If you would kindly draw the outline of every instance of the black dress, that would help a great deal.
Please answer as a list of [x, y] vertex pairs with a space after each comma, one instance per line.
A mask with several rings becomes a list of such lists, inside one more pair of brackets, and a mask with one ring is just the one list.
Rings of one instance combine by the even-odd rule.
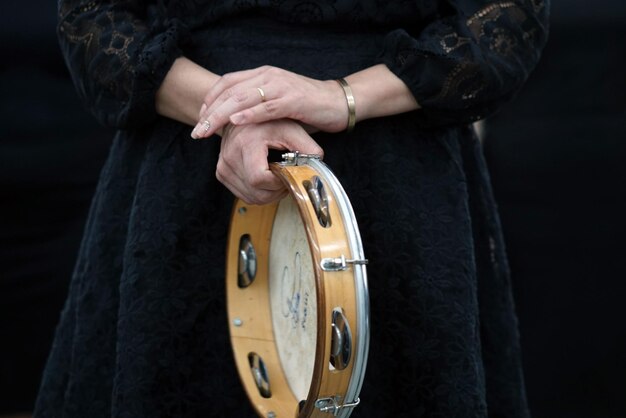
[[60, 38], [78, 90], [100, 121], [120, 127], [98, 187], [68, 299], [41, 388], [36, 413], [38, 417], [253, 417], [235, 372], [226, 328], [223, 263], [226, 231], [233, 197], [214, 177], [220, 139], [191, 141], [190, 127], [155, 115], [154, 94], [173, 60], [181, 53], [218, 74], [269, 64], [321, 79], [337, 78], [382, 62], [408, 84], [423, 110], [360, 123], [352, 134], [315, 134], [330, 164], [349, 194], [360, 225], [369, 265], [372, 318], [372, 342], [367, 377], [355, 417], [527, 417], [520, 363], [518, 337], [501, 235], [480, 146], [467, 124], [488, 114], [516, 92], [535, 64], [546, 35], [546, 5], [541, 0], [508, 2], [474, 1], [226, 1], [188, 2], [61, 2]]

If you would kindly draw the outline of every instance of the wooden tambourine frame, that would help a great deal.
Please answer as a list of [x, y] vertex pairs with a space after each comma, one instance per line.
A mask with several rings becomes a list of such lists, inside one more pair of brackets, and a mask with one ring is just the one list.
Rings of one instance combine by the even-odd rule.
[[[369, 304], [364, 256], [360, 237], [352, 209], [343, 189], [328, 167], [315, 157], [289, 153], [284, 156], [285, 162], [272, 164], [271, 169], [287, 186], [290, 194], [284, 199], [294, 199], [305, 227], [313, 264], [315, 279], [317, 306], [317, 329], [314, 368], [307, 399], [297, 399], [291, 390], [284, 374], [276, 345], [270, 309], [269, 281], [268, 277], [270, 241], [278, 203], [261, 206], [248, 205], [237, 199], [232, 215], [227, 251], [226, 281], [229, 327], [235, 360], [241, 380], [249, 398], [259, 416], [273, 418], [349, 416], [359, 401], [358, 397], [363, 381], [369, 346]], [[254, 280], [242, 287], [240, 279], [253, 255]], [[253, 250], [240, 248], [243, 235], [249, 237]]]

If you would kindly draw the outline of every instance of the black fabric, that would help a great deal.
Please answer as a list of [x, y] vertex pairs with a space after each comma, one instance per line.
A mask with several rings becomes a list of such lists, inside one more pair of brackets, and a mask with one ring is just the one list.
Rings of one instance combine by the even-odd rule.
[[[425, 1], [371, 2], [212, 2], [205, 5], [185, 1], [149, 6], [137, 2], [91, 3], [83, 8], [72, 9], [72, 2], [61, 2], [60, 37], [79, 92], [101, 120], [126, 128], [118, 132], [97, 190], [78, 263], [37, 404], [37, 417], [137, 417], [254, 416], [234, 371], [226, 327], [224, 285], [224, 247], [232, 196], [214, 178], [220, 140], [191, 141], [191, 128], [148, 112], [147, 104], [170, 63], [180, 52], [218, 74], [270, 64], [317, 78], [336, 78], [381, 62], [391, 54], [403, 57], [388, 65], [395, 71], [408, 75], [411, 60], [416, 65], [413, 80], [431, 79], [432, 102], [446, 110], [446, 118], [435, 118], [427, 129], [423, 111], [360, 123], [352, 134], [314, 134], [326, 153], [326, 162], [332, 167], [350, 196], [360, 225], [368, 258], [372, 315], [371, 360], [356, 417], [527, 417], [517, 331], [502, 240], [479, 143], [466, 123], [468, 115], [479, 116], [507, 98], [532, 67], [545, 37], [546, 6], [542, 3], [497, 4], [468, 1], [454, 7]], [[498, 58], [516, 77], [501, 77], [502, 84], [479, 81], [498, 70], [498, 65], [458, 68], [461, 57], [491, 61], [497, 53], [487, 35], [498, 27], [517, 45]], [[430, 22], [435, 26], [422, 34], [428, 46], [398, 47]], [[471, 24], [483, 19], [483, 32], [467, 30], [461, 40], [455, 30], [466, 18]], [[122, 32], [115, 50], [108, 49], [111, 29]], [[461, 43], [450, 49], [440, 43], [443, 36], [457, 37]], [[410, 30], [391, 38], [389, 34], [404, 26]], [[452, 25], [436, 25], [445, 14]], [[446, 109], [444, 95], [455, 104]], [[463, 85], [465, 75], [477, 82]], [[420, 70], [423, 59], [433, 66]], [[80, 34], [93, 33], [88, 42]]]

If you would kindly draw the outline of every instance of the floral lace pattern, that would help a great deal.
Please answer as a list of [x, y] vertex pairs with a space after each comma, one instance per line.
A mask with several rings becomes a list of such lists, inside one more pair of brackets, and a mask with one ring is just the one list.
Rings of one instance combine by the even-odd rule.
[[520, 417], [528, 417], [521, 373], [517, 330], [502, 239], [479, 142], [465, 124], [496, 109], [518, 89], [536, 61], [545, 37], [546, 6], [540, 0], [501, 2], [471, 0], [359, 1], [233, 0], [215, 1], [61, 1], [59, 31], [62, 47], [79, 93], [101, 122], [120, 127], [95, 196], [67, 303], [61, 319], [37, 403], [36, 417], [254, 417], [232, 363], [226, 324], [223, 273], [225, 239], [232, 197], [214, 178], [219, 142], [189, 140], [190, 128], [155, 115], [154, 94], [173, 60], [182, 53], [219, 74], [269, 63], [318, 78], [335, 78], [383, 62], [406, 82], [424, 109], [360, 123], [352, 134], [315, 134], [330, 164], [350, 196], [358, 218], [367, 256], [371, 295], [372, 341], [367, 375], [355, 417]]

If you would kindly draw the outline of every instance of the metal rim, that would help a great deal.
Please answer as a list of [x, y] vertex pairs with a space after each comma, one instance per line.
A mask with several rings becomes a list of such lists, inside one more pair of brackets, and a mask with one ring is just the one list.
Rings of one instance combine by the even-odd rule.
[[[355, 281], [357, 306], [362, 308], [357, 313], [357, 321], [359, 333], [359, 338], [356, 345], [356, 351], [354, 357], [354, 372], [351, 377], [345, 397], [344, 403], [356, 402], [364, 381], [370, 341], [369, 296], [367, 281], [366, 268], [362, 265], [353, 265]], [[364, 252], [355, 214], [345, 191], [338, 180], [327, 165], [318, 159], [307, 159], [307, 164], [317, 170], [333, 191], [344, 223], [351, 227], [347, 229], [348, 242], [353, 258], [364, 259]], [[350, 414], [353, 408], [348, 408], [339, 412], [338, 417], [347, 418]]]

